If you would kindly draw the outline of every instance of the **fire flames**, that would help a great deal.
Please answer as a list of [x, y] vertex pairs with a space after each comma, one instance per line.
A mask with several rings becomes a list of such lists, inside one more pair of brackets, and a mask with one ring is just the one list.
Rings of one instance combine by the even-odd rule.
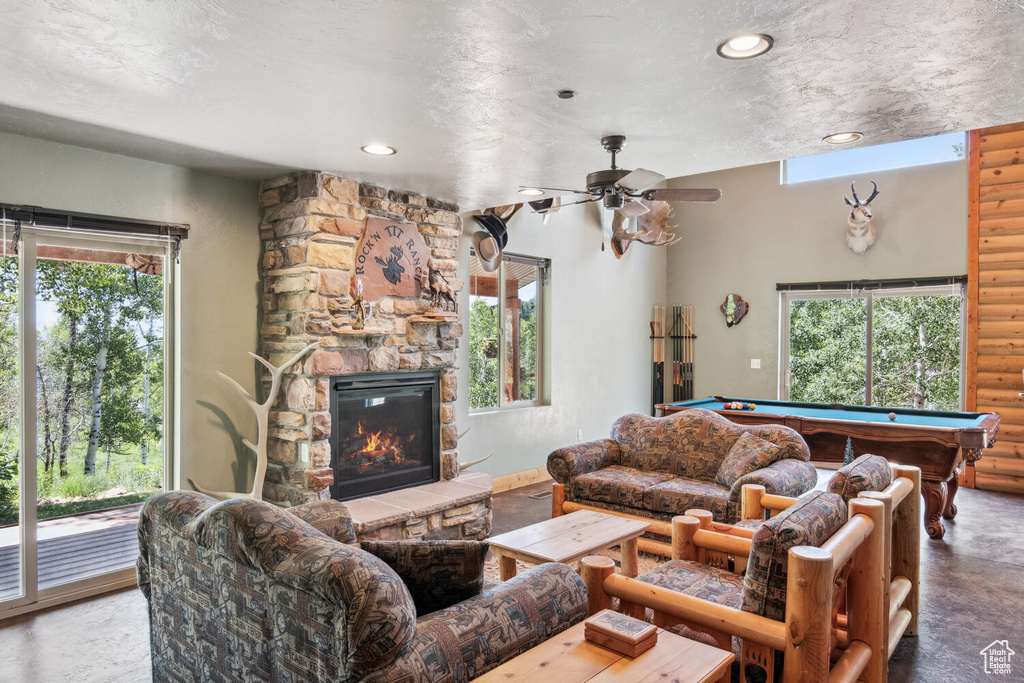
[[361, 473], [377, 469], [390, 468], [418, 464], [416, 460], [409, 458], [406, 452], [407, 447], [415, 439], [415, 435], [411, 435], [405, 438], [401, 437], [390, 430], [384, 429], [373, 431], [366, 430], [361, 423], [357, 423], [357, 429], [352, 439], [355, 450], [350, 457]]

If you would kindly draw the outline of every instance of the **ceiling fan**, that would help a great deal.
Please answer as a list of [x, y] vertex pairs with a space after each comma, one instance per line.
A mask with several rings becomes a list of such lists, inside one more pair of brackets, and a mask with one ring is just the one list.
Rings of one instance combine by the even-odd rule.
[[[578, 190], [531, 186], [520, 186], [524, 189], [534, 189], [555, 192], [569, 192], [590, 197], [576, 202], [562, 203], [562, 207], [570, 205], [587, 203], [602, 200], [605, 208], [615, 210], [629, 219], [646, 213], [651, 209], [639, 200], [656, 201], [690, 201], [715, 202], [723, 195], [719, 189], [646, 189], [666, 179], [663, 175], [646, 169], [627, 170], [616, 167], [616, 155], [623, 150], [626, 139], [625, 135], [609, 135], [601, 139], [602, 146], [612, 155], [611, 168], [587, 174], [586, 190]], [[546, 213], [549, 207], [537, 209], [535, 213]]]

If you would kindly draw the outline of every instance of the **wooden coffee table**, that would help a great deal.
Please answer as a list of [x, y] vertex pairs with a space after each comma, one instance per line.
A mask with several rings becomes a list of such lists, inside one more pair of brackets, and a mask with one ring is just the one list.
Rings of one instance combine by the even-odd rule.
[[507, 683], [511, 681], [530, 681], [566, 683], [663, 683], [668, 680], [677, 683], [706, 683], [721, 679], [734, 659], [733, 654], [659, 629], [657, 645], [634, 659], [584, 640], [584, 624], [580, 623], [477, 678], [475, 683]]
[[597, 551], [616, 545], [621, 546], [621, 571], [625, 576], [636, 577], [638, 573], [637, 539], [650, 526], [649, 522], [635, 520], [588, 510], [581, 510], [489, 538], [490, 548], [500, 558], [500, 575], [502, 582], [516, 576], [516, 559], [533, 565], [547, 562], [572, 563]]

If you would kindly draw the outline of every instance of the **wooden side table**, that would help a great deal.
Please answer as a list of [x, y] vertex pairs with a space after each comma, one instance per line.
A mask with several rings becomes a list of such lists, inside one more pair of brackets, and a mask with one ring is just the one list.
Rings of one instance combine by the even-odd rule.
[[500, 579], [504, 581], [516, 576], [516, 559], [533, 565], [548, 562], [571, 563], [602, 549], [617, 545], [621, 547], [621, 574], [635, 578], [638, 574], [638, 559], [637, 540], [649, 527], [651, 523], [588, 510], [581, 510], [489, 538], [490, 548], [500, 559]]
[[657, 645], [633, 659], [585, 640], [584, 624], [580, 623], [496, 668], [473, 680], [479, 683], [510, 683], [530, 681], [541, 683], [663, 683], [668, 680], [677, 683], [706, 683], [721, 680], [734, 658], [732, 653], [693, 641], [659, 629]]

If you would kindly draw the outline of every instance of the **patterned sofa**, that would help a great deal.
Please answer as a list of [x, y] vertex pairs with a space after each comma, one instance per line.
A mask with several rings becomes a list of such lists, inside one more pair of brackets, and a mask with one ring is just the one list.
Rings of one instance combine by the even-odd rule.
[[[543, 564], [505, 583], [480, 591], [486, 542], [383, 542], [363, 544], [382, 555], [383, 559], [353, 545], [355, 538], [344, 504], [322, 501], [284, 510], [264, 502], [236, 499], [220, 503], [202, 494], [182, 491], [159, 494], [144, 505], [139, 524], [138, 584], [149, 603], [153, 681], [306, 681], [440, 683], [467, 681], [573, 625], [586, 616], [586, 590], [573, 570], [560, 564]], [[474, 565], [477, 575], [467, 585], [452, 580]]]
[[781, 425], [740, 426], [708, 410], [694, 409], [659, 418], [638, 414], [625, 415], [615, 423], [610, 438], [556, 450], [548, 456], [547, 469], [556, 482], [564, 486], [565, 499], [573, 502], [667, 521], [691, 508], [710, 510], [717, 521], [732, 523], [739, 520], [742, 488], [745, 484], [762, 484], [768, 493], [796, 497], [815, 487], [817, 476], [805, 441], [796, 431]]

